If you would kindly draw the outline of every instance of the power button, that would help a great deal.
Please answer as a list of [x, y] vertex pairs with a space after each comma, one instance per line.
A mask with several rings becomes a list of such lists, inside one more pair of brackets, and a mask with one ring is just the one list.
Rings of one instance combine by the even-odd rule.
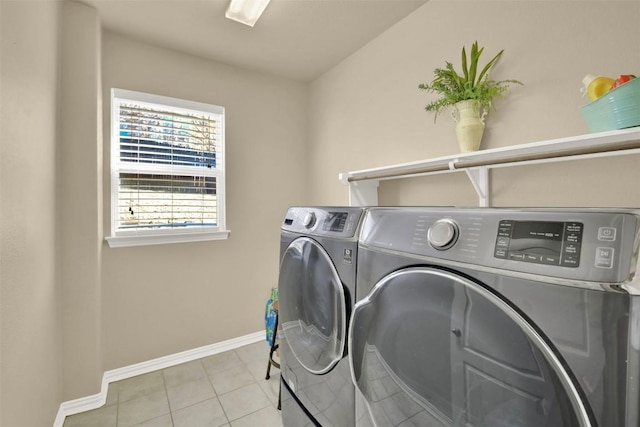
[[615, 241], [616, 239], [616, 228], [614, 227], [600, 227], [598, 230], [598, 240], [601, 241]]

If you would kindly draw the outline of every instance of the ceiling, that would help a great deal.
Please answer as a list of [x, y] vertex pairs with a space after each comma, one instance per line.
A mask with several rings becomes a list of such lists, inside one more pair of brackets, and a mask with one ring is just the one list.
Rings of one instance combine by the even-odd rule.
[[261, 17], [253, 28], [225, 18], [228, 0], [82, 0], [97, 9], [104, 28], [138, 40], [236, 66], [307, 82], [315, 79], [429, 0], [272, 0]]

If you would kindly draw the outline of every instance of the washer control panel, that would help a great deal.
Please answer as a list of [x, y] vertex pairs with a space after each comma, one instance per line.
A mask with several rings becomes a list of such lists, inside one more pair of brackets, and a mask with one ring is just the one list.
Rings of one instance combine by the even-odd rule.
[[286, 213], [282, 227], [283, 230], [313, 235], [341, 237], [346, 238], [351, 238], [355, 236], [358, 229], [359, 222], [364, 212], [364, 208], [342, 207], [290, 207]]
[[532, 263], [562, 266], [572, 268], [579, 267], [584, 224], [580, 222], [525, 221], [505, 220], [499, 221], [494, 253], [494, 257], [499, 258]]

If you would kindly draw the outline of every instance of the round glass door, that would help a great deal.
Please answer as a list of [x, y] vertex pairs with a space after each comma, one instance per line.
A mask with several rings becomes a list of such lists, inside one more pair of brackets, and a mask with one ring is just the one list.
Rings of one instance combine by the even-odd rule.
[[592, 415], [583, 402], [571, 376], [567, 373], [557, 354], [543, 337], [515, 310], [502, 298], [477, 283], [449, 272], [425, 267], [400, 270], [387, 276], [377, 283], [369, 295], [357, 304], [353, 314], [349, 335], [349, 353], [354, 383], [366, 402], [366, 410], [377, 425], [398, 425], [410, 419], [410, 425], [448, 426], [537, 427], [592, 426]]
[[343, 357], [346, 343], [346, 307], [344, 289], [335, 267], [326, 251], [315, 241], [309, 238], [302, 237], [293, 241], [284, 252], [281, 263], [279, 281], [279, 319], [285, 338], [295, 357], [305, 369], [316, 374], [321, 374], [329, 371]]

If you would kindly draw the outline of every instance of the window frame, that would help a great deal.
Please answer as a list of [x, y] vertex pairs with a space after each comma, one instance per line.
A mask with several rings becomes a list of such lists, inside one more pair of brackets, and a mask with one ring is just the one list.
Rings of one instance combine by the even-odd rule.
[[[230, 233], [226, 228], [226, 219], [225, 186], [226, 182], [225, 151], [225, 108], [215, 105], [122, 89], [111, 88], [110, 143], [110, 225], [111, 229], [106, 238], [109, 247], [123, 247], [222, 240], [227, 239]], [[121, 171], [131, 169], [126, 163], [120, 161], [120, 121], [119, 105], [122, 100], [179, 110], [187, 110], [200, 113], [210, 113], [218, 116], [221, 125], [220, 136], [220, 141], [216, 148], [216, 167], [207, 173], [216, 178], [216, 195], [217, 211], [216, 226], [193, 226], [181, 228], [135, 229], [126, 230], [118, 229], [118, 218], [120, 175]], [[139, 169], [159, 174], [163, 173], [161, 166], [156, 169], [153, 165], [142, 164], [135, 167]], [[192, 170], [187, 167], [173, 166], [175, 175], [183, 174], [192, 175]]]

